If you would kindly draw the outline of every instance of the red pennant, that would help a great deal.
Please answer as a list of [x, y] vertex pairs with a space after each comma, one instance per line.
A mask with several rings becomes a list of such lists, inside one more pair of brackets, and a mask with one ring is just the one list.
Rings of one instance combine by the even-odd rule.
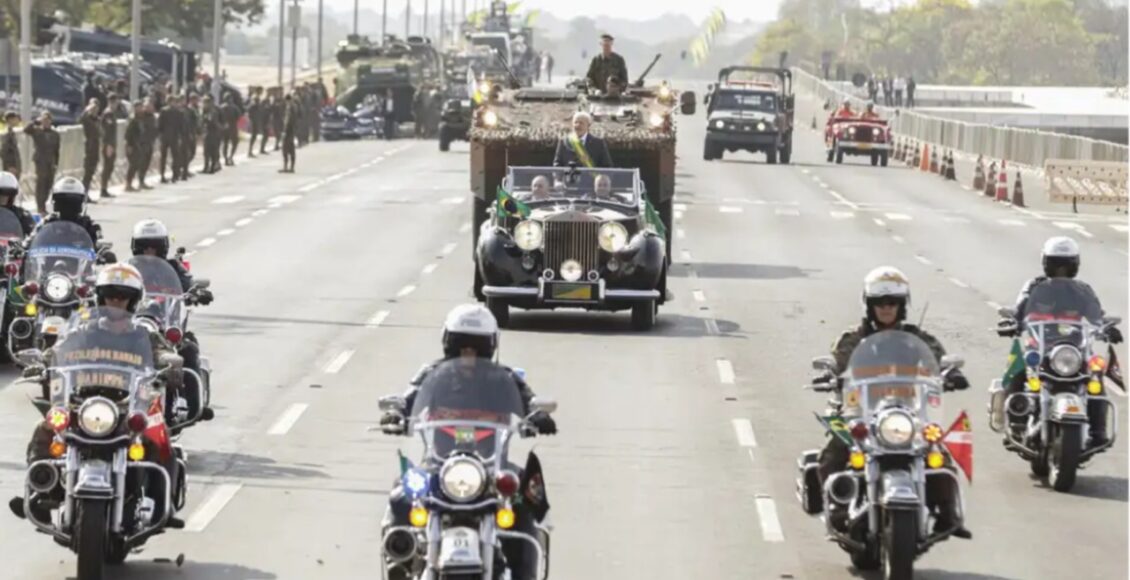
[[963, 410], [942, 438], [942, 443], [946, 448], [954, 461], [963, 472], [971, 484], [972, 480], [973, 456], [973, 440], [971, 424], [967, 413]]
[[171, 456], [171, 447], [167, 427], [164, 418], [162, 397], [158, 397], [154, 401], [149, 410], [148, 417], [148, 425], [142, 435], [151, 441], [157, 446], [159, 453], [162, 462], [167, 462]]

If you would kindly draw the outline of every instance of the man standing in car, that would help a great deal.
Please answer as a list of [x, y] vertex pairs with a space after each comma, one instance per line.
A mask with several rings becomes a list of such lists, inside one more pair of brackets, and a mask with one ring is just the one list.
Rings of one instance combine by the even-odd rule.
[[592, 58], [586, 77], [590, 87], [605, 93], [607, 89], [607, 79], [614, 76], [624, 83], [628, 83], [628, 74], [625, 61], [621, 55], [612, 51], [614, 38], [608, 33], [601, 35], [601, 53]]

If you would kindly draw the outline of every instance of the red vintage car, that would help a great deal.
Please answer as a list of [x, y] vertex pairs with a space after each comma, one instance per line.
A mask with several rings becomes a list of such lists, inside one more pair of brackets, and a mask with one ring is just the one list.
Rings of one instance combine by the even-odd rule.
[[870, 156], [871, 165], [887, 166], [891, 148], [891, 136], [887, 121], [880, 119], [868, 119], [857, 117], [842, 117], [834, 114], [828, 118], [825, 130], [825, 140], [828, 162], [842, 163], [844, 155], [857, 156]]

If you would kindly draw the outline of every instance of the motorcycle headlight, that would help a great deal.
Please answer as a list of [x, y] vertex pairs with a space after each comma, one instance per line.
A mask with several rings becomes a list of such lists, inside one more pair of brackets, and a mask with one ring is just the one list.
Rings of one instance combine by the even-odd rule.
[[79, 424], [83, 431], [89, 435], [95, 437], [105, 436], [112, 432], [117, 423], [118, 415], [117, 408], [108, 400], [96, 398], [85, 402], [79, 410]]
[[766, 124], [763, 122], [759, 122], [757, 126], [757, 130], [762, 132], [766, 130]]
[[531, 251], [541, 248], [544, 238], [544, 231], [541, 223], [533, 220], [525, 220], [516, 225], [513, 232], [513, 237], [517, 246], [524, 251]]
[[891, 447], [902, 447], [910, 444], [914, 435], [914, 421], [908, 413], [896, 411], [888, 413], [879, 420], [877, 428], [877, 435], [881, 442]]
[[660, 87], [659, 92], [659, 97], [662, 99], [668, 99], [671, 95], [671, 91], [668, 86], [665, 85]]
[[44, 292], [46, 297], [51, 300], [57, 302], [66, 299], [71, 293], [73, 288], [73, 284], [67, 277], [56, 275], [48, 278], [44, 286]]
[[718, 120], [714, 122], [714, 126], [715, 128], [720, 129], [724, 128], [724, 123], [722, 120]]
[[628, 233], [626, 228], [621, 224], [617, 222], [609, 222], [602, 225], [599, 230], [598, 235], [600, 247], [605, 251], [611, 253], [618, 252], [626, 246], [628, 241]]
[[496, 126], [498, 122], [498, 118], [497, 114], [493, 111], [488, 110], [483, 113], [482, 118], [483, 125], [489, 128]]
[[458, 502], [465, 502], [473, 500], [484, 491], [486, 482], [485, 471], [481, 464], [476, 460], [466, 457], [456, 457], [446, 461], [440, 472], [440, 482], [443, 493], [449, 498]]
[[491, 85], [489, 81], [484, 81], [479, 84], [478, 89], [479, 93], [485, 96], [489, 94], [491, 90]]
[[583, 269], [580, 263], [575, 260], [565, 260], [561, 265], [560, 272], [563, 279], [569, 282], [574, 282], [580, 279], [583, 274]]
[[1050, 351], [1049, 363], [1052, 370], [1057, 374], [1061, 376], [1072, 376], [1078, 374], [1082, 366], [1083, 358], [1079, 349], [1071, 345], [1063, 344], [1055, 347]]

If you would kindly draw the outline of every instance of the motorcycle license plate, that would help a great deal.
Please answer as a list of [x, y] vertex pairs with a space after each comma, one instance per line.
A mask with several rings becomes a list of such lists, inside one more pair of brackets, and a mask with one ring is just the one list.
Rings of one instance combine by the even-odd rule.
[[550, 285], [550, 290], [549, 297], [554, 300], [572, 300], [585, 301], [594, 299], [594, 285], [590, 284], [560, 283], [555, 283]]
[[464, 527], [456, 527], [443, 530], [440, 548], [439, 569], [456, 568], [481, 567], [482, 563], [478, 535], [476, 530]]

